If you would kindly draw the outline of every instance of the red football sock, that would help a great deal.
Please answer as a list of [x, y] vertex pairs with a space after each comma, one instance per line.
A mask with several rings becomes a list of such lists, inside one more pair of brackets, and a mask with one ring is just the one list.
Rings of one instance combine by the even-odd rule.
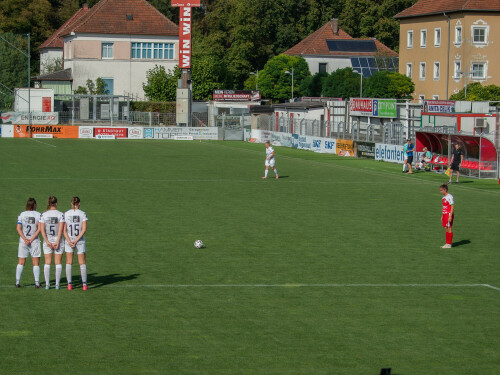
[[450, 237], [451, 233], [447, 232], [446, 233], [446, 244], [451, 244], [451, 239]]
[[453, 232], [450, 232], [449, 235], [449, 242], [447, 242], [451, 245], [452, 244], [453, 236]]

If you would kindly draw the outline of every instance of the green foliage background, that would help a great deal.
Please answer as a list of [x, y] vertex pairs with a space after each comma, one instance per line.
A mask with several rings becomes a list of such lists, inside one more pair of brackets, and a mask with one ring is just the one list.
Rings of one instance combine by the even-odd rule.
[[[215, 86], [231, 89], [242, 89], [250, 71], [263, 69], [269, 59], [282, 53], [319, 28], [332, 18], [338, 18], [340, 27], [354, 37], [376, 37], [391, 48], [397, 50], [399, 38], [399, 23], [391, 17], [400, 11], [412, 5], [417, 0], [280, 0], [276, 1], [262, 0], [202, 0], [202, 7], [193, 9], [193, 57], [204, 62], [200, 76], [207, 77], [207, 73], [216, 71], [217, 75], [197, 86], [199, 91], [194, 95], [205, 96]], [[1, 0], [0, 5], [0, 33], [31, 34], [31, 66], [34, 73], [39, 71], [39, 55], [37, 49], [45, 40], [85, 3], [93, 7], [99, 0]], [[178, 9], [171, 7], [169, 0], [149, 0], [159, 11], [174, 22], [178, 23]], [[18, 63], [10, 59], [12, 67]]]

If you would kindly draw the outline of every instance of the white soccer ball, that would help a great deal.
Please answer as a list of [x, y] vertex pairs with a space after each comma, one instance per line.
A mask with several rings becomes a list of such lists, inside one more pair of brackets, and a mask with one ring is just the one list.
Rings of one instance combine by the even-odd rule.
[[199, 240], [196, 240], [194, 243], [195, 248], [200, 249], [204, 247], [204, 245], [203, 241]]

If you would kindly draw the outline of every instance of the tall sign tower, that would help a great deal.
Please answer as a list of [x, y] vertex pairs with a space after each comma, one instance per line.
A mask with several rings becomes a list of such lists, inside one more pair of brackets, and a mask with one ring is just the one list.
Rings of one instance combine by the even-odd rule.
[[192, 43], [191, 39], [192, 21], [192, 7], [201, 7], [201, 0], [172, 0], [171, 5], [180, 8], [179, 17], [179, 67], [181, 71], [181, 78], [178, 84], [176, 99], [176, 122], [178, 126], [191, 126], [191, 112], [192, 96], [191, 73], [191, 59]]

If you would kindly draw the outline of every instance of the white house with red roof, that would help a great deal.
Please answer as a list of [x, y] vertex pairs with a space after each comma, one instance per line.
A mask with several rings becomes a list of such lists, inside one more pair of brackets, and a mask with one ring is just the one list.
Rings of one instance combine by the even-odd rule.
[[[55, 82], [70, 82], [73, 91], [80, 86], [85, 87], [88, 79], [94, 81], [98, 78], [102, 78], [106, 84], [107, 94], [126, 95], [143, 98], [144, 94], [142, 86], [146, 81], [146, 72], [158, 65], [164, 66], [167, 71], [175, 68], [178, 63], [179, 40], [178, 35], [178, 26], [162, 14], [145, 0], [102, 0], [90, 9], [85, 5], [39, 47], [41, 59], [40, 66], [42, 75], [36, 78], [43, 87]], [[45, 74], [44, 68], [52, 61], [62, 57], [64, 73]]]
[[322, 72], [330, 73], [338, 69], [350, 67], [367, 77], [371, 76], [375, 72], [379, 70], [385, 70], [398, 71], [398, 54], [382, 43], [374, 38], [353, 38], [347, 33], [338, 27], [338, 19], [332, 19], [319, 29], [285, 52], [285, 54], [292, 55], [300, 55], [307, 61], [311, 74]]

